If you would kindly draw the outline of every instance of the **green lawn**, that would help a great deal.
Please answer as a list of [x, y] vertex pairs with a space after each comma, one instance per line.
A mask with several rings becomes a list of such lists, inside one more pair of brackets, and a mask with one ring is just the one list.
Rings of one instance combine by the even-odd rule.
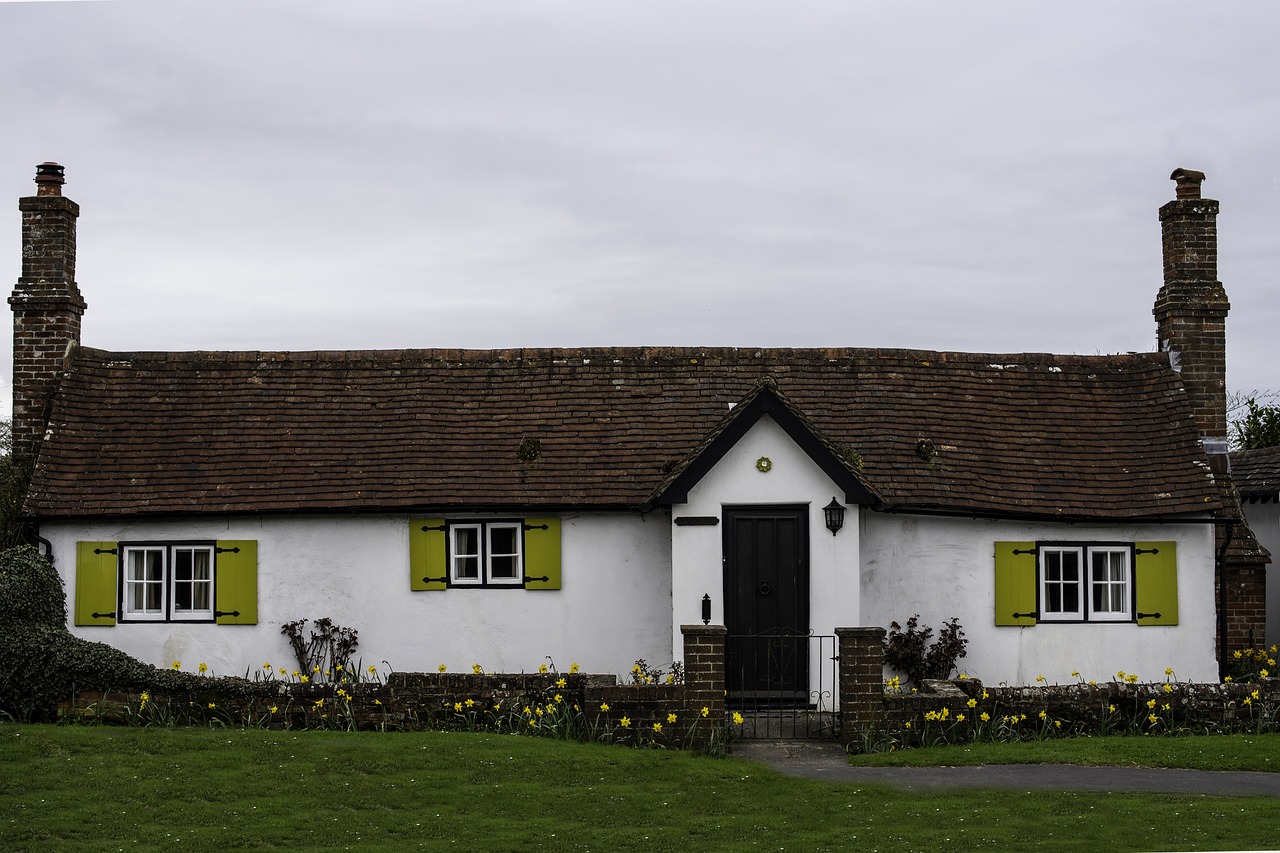
[[1217, 736], [1061, 738], [1037, 742], [967, 744], [903, 750], [854, 756], [850, 762], [860, 766], [920, 766], [1041, 763], [1058, 763], [1099, 766], [1173, 767], [1206, 770], [1238, 770], [1280, 772], [1280, 734], [1238, 735]]
[[1280, 799], [1190, 796], [958, 791], [921, 795], [873, 785], [821, 783], [790, 779], [739, 760], [569, 743], [515, 736], [450, 733], [380, 734], [0, 725], [0, 850], [276, 850], [733, 850], [1106, 849], [1110, 850], [1273, 848], [1280, 819]]

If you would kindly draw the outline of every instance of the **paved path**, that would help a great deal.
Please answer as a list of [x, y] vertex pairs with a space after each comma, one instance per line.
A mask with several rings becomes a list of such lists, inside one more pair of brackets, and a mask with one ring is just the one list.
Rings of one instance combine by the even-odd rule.
[[786, 775], [835, 782], [883, 783], [909, 790], [934, 790], [962, 787], [999, 788], [1027, 790], [1190, 793], [1195, 794], [1280, 797], [1280, 773], [1060, 765], [993, 765], [921, 768], [901, 767], [851, 767], [843, 749], [833, 742], [739, 741], [732, 746], [733, 756], [767, 765]]

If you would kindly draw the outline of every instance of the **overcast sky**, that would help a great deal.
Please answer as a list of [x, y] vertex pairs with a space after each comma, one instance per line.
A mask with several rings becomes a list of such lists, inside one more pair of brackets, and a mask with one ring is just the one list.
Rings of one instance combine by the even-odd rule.
[[[1280, 2], [975, 3], [538, 0], [414, 0], [206, 2], [107, 0], [100, 2], [0, 2], [0, 115], [0, 278], [10, 290], [21, 272], [18, 197], [34, 194], [34, 164], [51, 159], [66, 166], [65, 194], [80, 203], [78, 281], [87, 303], [82, 342], [111, 350], [688, 345], [903, 347], [988, 352], [1111, 353], [1155, 348], [1151, 307], [1161, 279], [1158, 207], [1173, 196], [1175, 166], [1206, 171], [1205, 195], [1220, 200], [1220, 276], [1230, 296], [1228, 385], [1241, 390], [1279, 388], [1274, 343], [1280, 323]], [[10, 350], [3, 347], [4, 408], [9, 409]]]

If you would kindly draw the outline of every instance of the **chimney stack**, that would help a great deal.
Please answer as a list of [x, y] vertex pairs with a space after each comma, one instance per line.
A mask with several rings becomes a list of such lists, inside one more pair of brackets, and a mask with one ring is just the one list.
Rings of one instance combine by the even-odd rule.
[[1203, 444], [1212, 455], [1225, 454], [1227, 431], [1225, 321], [1230, 305], [1221, 282], [1217, 280], [1217, 249], [1216, 218], [1220, 204], [1215, 200], [1201, 198], [1200, 185], [1205, 177], [1202, 172], [1176, 168], [1170, 178], [1176, 182], [1176, 198], [1161, 207], [1164, 280], [1152, 310], [1158, 326], [1158, 348], [1169, 353], [1171, 364], [1180, 372], [1190, 399]]
[[75, 281], [76, 223], [80, 207], [61, 195], [65, 169], [58, 163], [46, 162], [36, 167], [37, 195], [20, 199], [22, 252], [22, 273], [9, 300], [14, 316], [13, 355], [13, 458], [34, 460], [48, 420], [48, 406], [67, 355], [80, 343], [81, 318], [86, 306]]

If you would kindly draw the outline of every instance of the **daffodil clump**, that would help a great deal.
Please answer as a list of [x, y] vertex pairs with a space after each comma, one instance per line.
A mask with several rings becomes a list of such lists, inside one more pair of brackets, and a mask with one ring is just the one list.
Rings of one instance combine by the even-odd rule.
[[1280, 655], [1280, 647], [1273, 645], [1268, 648], [1251, 648], [1233, 651], [1228, 658], [1226, 668], [1227, 674], [1224, 680], [1238, 682], [1253, 683], [1280, 673], [1277, 669], [1277, 660]]

